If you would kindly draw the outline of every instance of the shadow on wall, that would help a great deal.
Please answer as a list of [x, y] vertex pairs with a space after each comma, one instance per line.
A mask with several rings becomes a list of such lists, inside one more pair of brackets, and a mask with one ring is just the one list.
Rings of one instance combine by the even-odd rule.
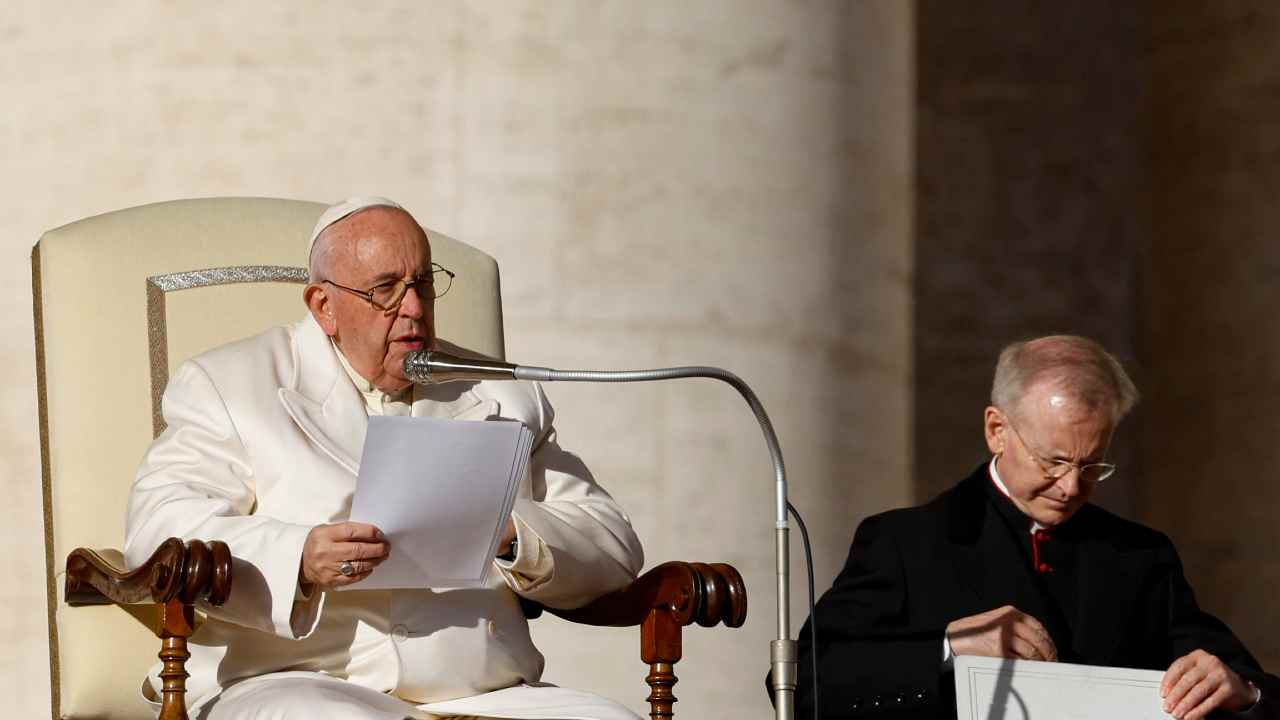
[[[1011, 32], [1007, 3], [986, 2], [959, 14], [944, 0], [917, 1], [916, 224], [913, 305], [915, 487], [917, 500], [924, 501], [955, 483], [988, 456], [980, 430], [997, 355], [1007, 342], [1055, 332], [1091, 336], [1117, 355], [1142, 389], [1144, 375], [1136, 361], [1142, 346], [1142, 265], [1148, 236], [1143, 215], [1145, 172], [1141, 124], [1145, 83], [1142, 61], [1145, 21], [1141, 7], [1061, 3], [1037, 5], [1036, 11], [1016, 14], [1017, 32]], [[1123, 469], [1122, 481], [1108, 484], [1097, 500], [1123, 515], [1133, 515], [1133, 491], [1143, 479], [1138, 444], [1141, 411], [1129, 419], [1113, 443], [1113, 458]]]

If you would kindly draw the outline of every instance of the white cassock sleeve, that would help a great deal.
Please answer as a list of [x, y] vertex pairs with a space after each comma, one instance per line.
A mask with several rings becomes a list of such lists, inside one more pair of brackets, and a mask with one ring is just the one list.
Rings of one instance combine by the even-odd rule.
[[495, 564], [514, 592], [553, 608], [576, 608], [633, 581], [643, 564], [643, 550], [626, 514], [601, 486], [597, 485], [582, 460], [558, 446], [553, 425], [553, 412], [539, 384], [532, 384], [540, 437], [536, 438], [527, 484], [514, 503], [513, 518], [519, 545], [514, 561], [495, 560]]
[[303, 546], [311, 527], [252, 514], [257, 500], [254, 474], [244, 446], [215, 385], [197, 362], [187, 361], [176, 370], [165, 391], [161, 407], [167, 427], [147, 451], [133, 485], [129, 501], [124, 552], [129, 567], [141, 565], [167, 537], [226, 541], [235, 560], [233, 567], [234, 590], [224, 607], [201, 606], [213, 617], [287, 638], [303, 638], [311, 633], [319, 617], [324, 593], [312, 593], [308, 599], [298, 594], [298, 578]]

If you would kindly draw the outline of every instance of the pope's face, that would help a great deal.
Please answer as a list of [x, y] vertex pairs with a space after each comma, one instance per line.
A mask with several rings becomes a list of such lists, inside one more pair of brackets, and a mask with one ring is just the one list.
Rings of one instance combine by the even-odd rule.
[[[333, 339], [353, 368], [362, 376], [383, 391], [394, 392], [411, 384], [404, 373], [403, 364], [407, 353], [429, 347], [434, 343], [434, 302], [429, 289], [423, 286], [410, 286], [398, 308], [384, 311], [374, 307], [363, 298], [327, 283], [308, 286], [307, 302], [320, 325]], [[328, 280], [363, 292], [381, 284], [431, 276], [432, 269], [429, 242], [419, 226], [407, 213], [394, 208], [373, 207], [339, 221], [326, 230], [327, 241], [334, 243], [334, 259]]]
[[[1109, 408], [1092, 408], [1048, 381], [1031, 386], [1022, 399], [1015, 418], [994, 407], [987, 407], [985, 415], [985, 433], [989, 448], [997, 457], [997, 470], [1015, 505], [1027, 516], [1044, 526], [1054, 527], [1066, 521], [1087, 502], [1097, 484], [1080, 478], [1078, 466], [1104, 461], [1114, 426]], [[1046, 469], [1053, 461], [1069, 461], [1077, 466], [1056, 480], [1047, 476]]]

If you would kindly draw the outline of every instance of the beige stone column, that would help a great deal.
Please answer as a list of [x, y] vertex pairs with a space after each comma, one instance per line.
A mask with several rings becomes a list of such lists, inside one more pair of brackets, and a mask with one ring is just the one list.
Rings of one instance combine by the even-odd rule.
[[1273, 479], [1280, 464], [1280, 313], [1280, 202], [1280, 167], [1277, 163], [1280, 67], [1273, 45], [1280, 32], [1280, 6], [1262, 1], [1234, 3], [1176, 3], [1152, 14], [1150, 107], [1152, 182], [1147, 352], [1150, 359], [1145, 432], [1147, 475], [1137, 506], [1139, 518], [1168, 531], [1177, 544], [1201, 605], [1221, 616], [1273, 673], [1280, 667], [1280, 610], [1272, 596], [1280, 581], [1280, 522], [1280, 484]]

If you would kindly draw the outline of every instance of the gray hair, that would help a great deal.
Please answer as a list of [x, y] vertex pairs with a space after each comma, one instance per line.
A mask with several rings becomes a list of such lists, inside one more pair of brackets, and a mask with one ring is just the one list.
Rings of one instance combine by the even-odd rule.
[[336, 244], [326, 236], [327, 230], [314, 240], [314, 246], [311, 251], [308, 266], [310, 283], [318, 283], [328, 279], [332, 276], [333, 267], [336, 253]]
[[1016, 413], [1026, 392], [1037, 383], [1048, 381], [1055, 382], [1075, 399], [1094, 409], [1110, 406], [1113, 423], [1119, 423], [1139, 400], [1139, 393], [1119, 361], [1094, 340], [1075, 335], [1052, 335], [1013, 343], [1003, 348], [997, 363], [991, 393], [991, 404], [1007, 413]]

